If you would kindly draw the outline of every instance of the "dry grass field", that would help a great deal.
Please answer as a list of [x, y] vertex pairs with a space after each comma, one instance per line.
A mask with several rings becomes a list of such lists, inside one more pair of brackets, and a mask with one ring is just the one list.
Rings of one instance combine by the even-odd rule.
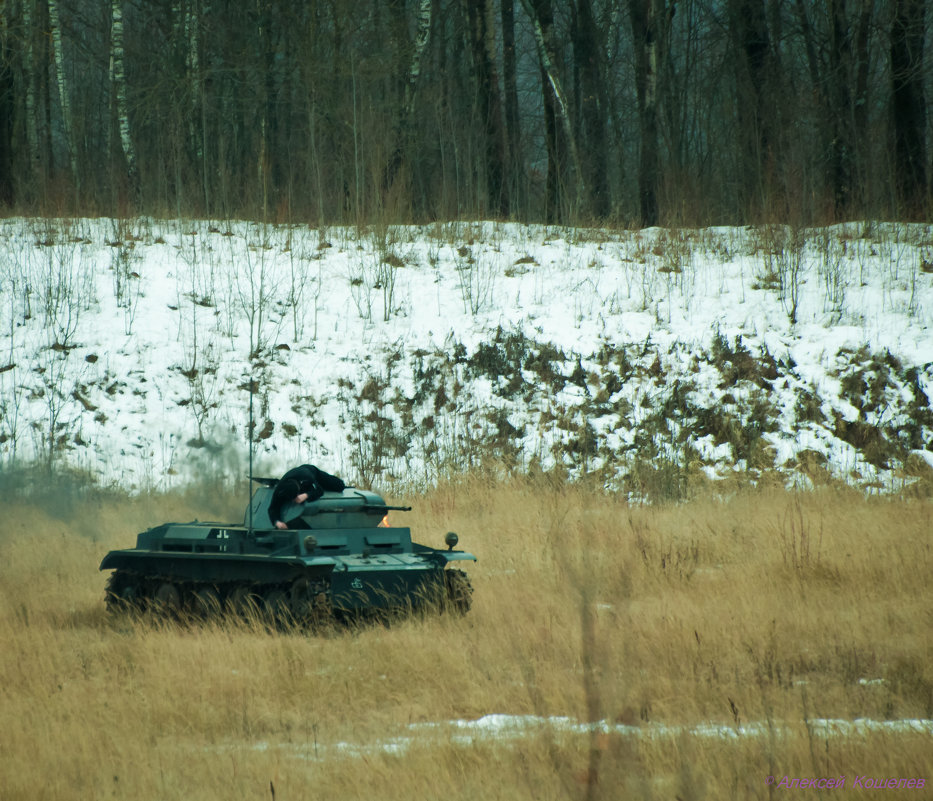
[[[737, 490], [727, 501], [704, 496], [679, 505], [634, 507], [585, 486], [518, 480], [502, 484], [476, 479], [439, 487], [409, 500], [416, 509], [403, 517], [417, 540], [440, 547], [444, 532], [454, 529], [480, 562], [469, 568], [475, 591], [473, 611], [463, 619], [441, 617], [317, 634], [275, 633], [235, 622], [181, 625], [108, 618], [98, 562], [109, 549], [134, 545], [136, 531], [166, 520], [241, 519], [243, 500], [191, 495], [129, 499], [89, 495], [56, 512], [6, 499], [0, 529], [0, 797], [6, 801], [317, 799], [737, 799], [801, 797], [803, 792], [766, 784], [766, 777], [847, 777], [842, 799], [892, 796], [852, 785], [857, 776], [923, 778], [933, 788], [933, 734], [879, 722], [933, 718], [933, 502], [921, 499], [870, 498], [839, 488], [798, 494], [779, 489]], [[495, 714], [544, 716], [539, 725], [496, 737], [446, 724]], [[848, 736], [828, 734], [825, 719], [879, 721], [870, 731]], [[559, 718], [600, 725], [570, 727]]]

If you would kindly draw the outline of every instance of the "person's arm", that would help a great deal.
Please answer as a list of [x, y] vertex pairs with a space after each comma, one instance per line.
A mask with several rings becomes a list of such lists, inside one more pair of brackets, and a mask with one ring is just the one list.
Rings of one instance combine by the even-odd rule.
[[[288, 530], [288, 525], [280, 519], [282, 505], [289, 499], [287, 497], [277, 496], [274, 492], [273, 498], [269, 508], [269, 516], [275, 528], [282, 530]], [[306, 502], [309, 496], [307, 492], [301, 492], [290, 500], [294, 503], [301, 504]]]
[[280, 487], [276, 485], [268, 510], [268, 514], [271, 522], [274, 527], [281, 530], [287, 529], [287, 525], [280, 518], [282, 506], [285, 500], [280, 491]]

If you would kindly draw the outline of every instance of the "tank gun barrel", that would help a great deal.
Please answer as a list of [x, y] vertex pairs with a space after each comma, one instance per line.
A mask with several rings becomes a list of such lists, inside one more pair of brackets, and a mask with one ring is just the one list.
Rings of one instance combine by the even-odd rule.
[[304, 516], [310, 516], [318, 514], [336, 514], [360, 512], [367, 514], [378, 514], [383, 515], [389, 511], [411, 511], [412, 507], [408, 506], [393, 506], [382, 504], [371, 504], [355, 505], [351, 507], [339, 507], [329, 506], [325, 508], [317, 507], [312, 504], [308, 504], [303, 513]]

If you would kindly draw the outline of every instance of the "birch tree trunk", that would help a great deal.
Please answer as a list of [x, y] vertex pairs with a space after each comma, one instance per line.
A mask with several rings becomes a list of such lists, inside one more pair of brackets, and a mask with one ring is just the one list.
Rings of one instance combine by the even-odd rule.
[[525, 206], [524, 176], [517, 84], [517, 65], [514, 16], [514, 0], [501, 0], [501, 8], [504, 118], [505, 122], [506, 149], [505, 164], [510, 204], [512, 214], [527, 214], [528, 210]]
[[575, 135], [571, 121], [567, 100], [556, 70], [553, 41], [552, 24], [552, 14], [549, 0], [522, 0], [522, 4], [532, 24], [542, 75], [546, 83], [545, 92], [549, 90], [554, 102], [553, 106], [561, 124], [570, 154], [575, 180], [575, 209], [581, 208], [584, 191], [584, 177], [580, 161]]
[[23, 68], [25, 123], [28, 163], [27, 180], [34, 184], [38, 182], [40, 159], [37, 115], [35, 54], [34, 37], [34, 0], [23, 0], [22, 8], [23, 30]]
[[384, 190], [391, 188], [403, 163], [406, 146], [414, 116], [416, 96], [424, 57], [429, 41], [434, 0], [419, 0], [417, 13], [415, 39], [404, 85], [402, 110], [394, 131], [392, 151], [385, 170], [384, 181]]
[[79, 179], [75, 146], [70, 98], [67, 81], [58, 0], [48, 0], [48, 10], [50, 25], [51, 43], [55, 68], [55, 81], [59, 97], [61, 110], [63, 131], [71, 176], [76, 188], [80, 185]]
[[5, 206], [11, 203], [14, 197], [12, 123], [14, 112], [15, 85], [12, 52], [8, 28], [8, 8], [5, 0], [0, 0], [0, 206]]
[[417, 13], [417, 24], [413, 51], [405, 89], [404, 102], [405, 118], [409, 120], [414, 116], [414, 102], [422, 67], [423, 58], [429, 41], [432, 18], [433, 0], [420, 0]]
[[184, 11], [185, 62], [186, 78], [188, 89], [188, 137], [193, 153], [194, 162], [201, 171], [201, 180], [205, 214], [210, 214], [211, 198], [206, 150], [207, 140], [207, 124], [204, 99], [204, 81], [200, 60], [200, 20], [209, 9], [201, 9], [198, 0], [189, 0]]
[[111, 9], [112, 13], [111, 28], [110, 76], [113, 101], [115, 105], [121, 149], [125, 159], [131, 192], [135, 201], [139, 200], [140, 188], [137, 158], [131, 135], [124, 63], [124, 38], [122, 4], [123, 0], [112, 0]]

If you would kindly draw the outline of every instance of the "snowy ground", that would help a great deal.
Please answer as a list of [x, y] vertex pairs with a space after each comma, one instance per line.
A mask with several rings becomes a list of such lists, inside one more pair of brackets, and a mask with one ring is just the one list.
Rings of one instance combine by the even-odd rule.
[[[402, 734], [389, 739], [366, 743], [352, 742], [288, 744], [273, 746], [263, 740], [251, 746], [258, 751], [277, 750], [296, 759], [323, 761], [340, 757], [365, 758], [382, 753], [403, 755], [415, 747], [429, 747], [440, 742], [468, 748], [476, 743], [489, 742], [504, 745], [543, 735], [555, 738], [613, 734], [628, 738], [675, 741], [685, 735], [694, 738], [729, 741], [764, 739], [777, 736], [785, 740], [805, 726], [801, 720], [795, 728], [778, 721], [765, 721], [734, 725], [706, 723], [691, 727], [652, 723], [629, 725], [607, 721], [584, 723], [568, 718], [525, 715], [490, 714], [475, 720], [457, 720], [440, 723], [410, 724]], [[806, 722], [812, 735], [821, 741], [850, 739], [861, 740], [872, 734], [881, 734], [892, 738], [908, 734], [933, 735], [933, 720], [915, 719], [881, 721], [863, 718], [853, 720], [816, 718]]]
[[0, 459], [5, 467], [34, 460], [72, 466], [134, 488], [167, 487], [200, 476], [243, 476], [248, 468], [247, 430], [252, 397], [256, 474], [274, 474], [308, 460], [358, 481], [423, 480], [490, 460], [522, 469], [563, 467], [571, 474], [596, 471], [610, 485], [649, 493], [644, 475], [780, 471], [792, 482], [827, 473], [863, 486], [895, 488], [931, 471], [933, 443], [933, 226], [868, 223], [795, 231], [784, 227], [614, 231], [493, 223], [449, 223], [430, 226], [317, 229], [227, 221], [55, 220], [14, 218], [0, 221]]

